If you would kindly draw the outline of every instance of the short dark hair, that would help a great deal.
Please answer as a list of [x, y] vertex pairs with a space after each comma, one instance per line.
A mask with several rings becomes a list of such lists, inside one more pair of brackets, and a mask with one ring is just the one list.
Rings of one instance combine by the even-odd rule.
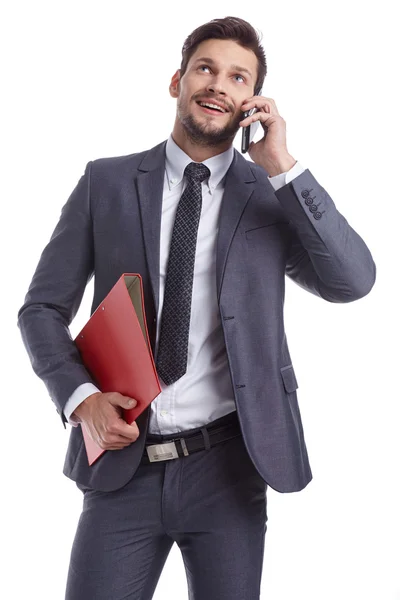
[[265, 52], [261, 44], [261, 35], [246, 21], [242, 19], [228, 16], [224, 18], [214, 19], [196, 28], [186, 39], [182, 48], [182, 59], [180, 69], [181, 77], [186, 71], [188, 63], [200, 43], [209, 39], [224, 39], [233, 40], [243, 47], [253, 51], [257, 58], [258, 62], [258, 67], [257, 78], [254, 91], [262, 88], [267, 71]]

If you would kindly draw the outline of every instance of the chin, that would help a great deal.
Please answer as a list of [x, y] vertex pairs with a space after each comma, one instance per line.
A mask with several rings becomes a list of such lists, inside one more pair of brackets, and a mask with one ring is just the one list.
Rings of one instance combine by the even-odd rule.
[[221, 131], [227, 128], [229, 121], [220, 119], [219, 123], [217, 119], [213, 120], [207, 118], [206, 114], [204, 119], [198, 116], [199, 115], [192, 114], [191, 117], [194, 122], [200, 127], [207, 130]]

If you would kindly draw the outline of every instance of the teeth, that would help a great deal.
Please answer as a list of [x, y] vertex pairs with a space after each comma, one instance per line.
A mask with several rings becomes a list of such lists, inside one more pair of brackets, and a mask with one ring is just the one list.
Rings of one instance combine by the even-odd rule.
[[200, 105], [203, 106], [207, 107], [214, 108], [222, 112], [225, 112], [225, 110], [220, 107], [220, 106], [209, 103], [204, 102], [200, 102]]

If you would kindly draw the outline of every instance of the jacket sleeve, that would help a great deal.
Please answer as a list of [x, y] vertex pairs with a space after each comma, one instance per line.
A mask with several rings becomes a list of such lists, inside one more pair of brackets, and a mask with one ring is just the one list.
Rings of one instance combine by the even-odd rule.
[[355, 301], [367, 295], [373, 287], [376, 277], [376, 266], [370, 251], [361, 236], [352, 228], [344, 217], [337, 209], [329, 194], [319, 184], [307, 168], [303, 173], [275, 192], [277, 198], [291, 222], [292, 239], [286, 266], [286, 274], [297, 284], [306, 290], [330, 302], [343, 303]]
[[69, 327], [79, 308], [87, 284], [93, 276], [94, 266], [93, 236], [90, 188], [92, 160], [86, 166], [85, 171], [63, 208], [57, 225], [41, 255], [23, 304], [19, 310], [17, 323], [34, 372], [44, 382], [61, 418], [64, 428], [67, 421], [63, 412], [64, 405], [77, 387], [84, 383], [96, 383], [83, 365], [79, 352], [70, 334]]

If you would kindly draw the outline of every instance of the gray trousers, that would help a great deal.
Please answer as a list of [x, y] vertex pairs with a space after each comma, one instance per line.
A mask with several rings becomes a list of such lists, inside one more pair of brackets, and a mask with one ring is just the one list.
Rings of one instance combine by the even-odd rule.
[[249, 457], [241, 434], [234, 438], [220, 442], [211, 447], [180, 458], [140, 465], [131, 480], [123, 487], [112, 492], [100, 492], [77, 485], [84, 495], [83, 506], [72, 548], [66, 590], [65, 600], [151, 600], [161, 573], [173, 543], [177, 543], [182, 554], [187, 579], [189, 600], [259, 600], [267, 523], [266, 498], [267, 485], [258, 473]]

